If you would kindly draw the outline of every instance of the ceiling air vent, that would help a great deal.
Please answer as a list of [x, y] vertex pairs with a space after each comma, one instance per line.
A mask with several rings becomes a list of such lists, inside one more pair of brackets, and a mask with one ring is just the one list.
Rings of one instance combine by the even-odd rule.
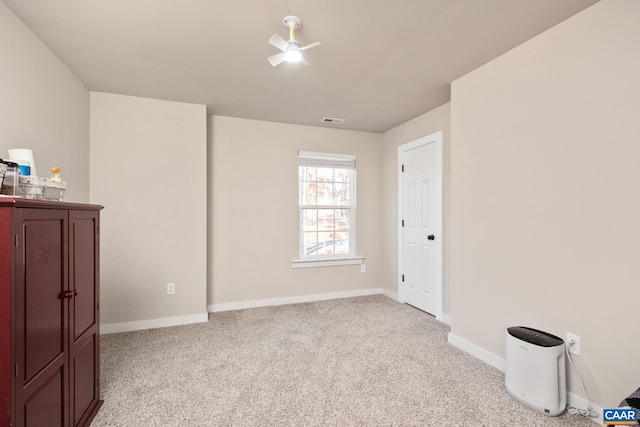
[[320, 121], [324, 123], [337, 124], [343, 124], [345, 121], [345, 119], [335, 118], [331, 118], [325, 117]]

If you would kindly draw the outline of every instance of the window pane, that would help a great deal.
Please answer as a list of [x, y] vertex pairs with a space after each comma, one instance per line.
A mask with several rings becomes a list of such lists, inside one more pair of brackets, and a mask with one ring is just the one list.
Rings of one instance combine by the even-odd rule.
[[349, 236], [349, 232], [343, 233], [336, 233], [335, 254], [348, 254], [350, 251]]
[[303, 231], [313, 231], [317, 230], [318, 225], [317, 216], [317, 209], [302, 209], [303, 219]]
[[335, 191], [334, 195], [335, 199], [335, 204], [339, 206], [350, 205], [349, 184], [343, 183], [335, 183]]
[[335, 253], [334, 247], [335, 245], [335, 241], [333, 237], [333, 233], [323, 232], [318, 232], [318, 242], [317, 255], [329, 255]]
[[300, 182], [301, 191], [300, 204], [307, 205], [316, 205], [316, 187], [317, 187], [315, 182]]
[[336, 231], [343, 232], [348, 232], [350, 227], [349, 220], [349, 209], [335, 209], [335, 227]]
[[335, 227], [335, 223], [334, 210], [332, 209], [318, 209], [318, 231], [334, 231]]
[[317, 233], [313, 232], [303, 232], [303, 246], [305, 249], [305, 255], [313, 255], [317, 254]]
[[317, 181], [321, 181], [330, 182], [334, 180], [333, 175], [334, 168], [317, 168]]
[[299, 168], [299, 172], [300, 180], [303, 181], [316, 181], [316, 168], [312, 167], [306, 167], [300, 166]]
[[336, 182], [349, 183], [351, 180], [352, 170], [348, 169], [334, 169], [335, 176], [334, 181]]
[[333, 183], [319, 182], [317, 184], [317, 205], [334, 205], [333, 188]]

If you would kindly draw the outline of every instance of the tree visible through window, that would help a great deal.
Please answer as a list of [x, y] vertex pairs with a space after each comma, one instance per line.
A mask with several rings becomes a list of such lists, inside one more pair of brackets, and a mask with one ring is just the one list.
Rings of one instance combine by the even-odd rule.
[[355, 156], [349, 155], [307, 152], [300, 151], [299, 156], [299, 197], [300, 219], [300, 257], [305, 258], [345, 256], [353, 256], [355, 252], [354, 218], [355, 204]]

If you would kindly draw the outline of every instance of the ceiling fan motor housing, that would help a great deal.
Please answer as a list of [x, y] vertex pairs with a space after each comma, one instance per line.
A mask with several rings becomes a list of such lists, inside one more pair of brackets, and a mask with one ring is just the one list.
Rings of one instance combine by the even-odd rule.
[[287, 16], [283, 19], [283, 23], [287, 28], [292, 29], [299, 28], [301, 25], [301, 19], [296, 16]]

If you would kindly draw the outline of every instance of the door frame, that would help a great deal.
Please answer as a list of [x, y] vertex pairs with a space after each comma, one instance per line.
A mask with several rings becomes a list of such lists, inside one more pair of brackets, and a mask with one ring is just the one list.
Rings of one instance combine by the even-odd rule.
[[443, 131], [439, 131], [398, 146], [397, 166], [398, 174], [398, 267], [397, 271], [398, 291], [398, 301], [405, 304], [405, 292], [402, 280], [404, 260], [404, 239], [402, 221], [404, 215], [403, 210], [404, 201], [403, 198], [403, 179], [402, 162], [404, 153], [416, 148], [429, 144], [434, 144], [435, 149], [436, 177], [437, 181], [435, 187], [437, 191], [436, 197], [436, 218], [434, 218], [434, 228], [438, 231], [434, 234], [441, 237], [438, 240], [434, 264], [438, 270], [435, 274], [437, 285], [439, 291], [437, 297], [437, 312], [433, 313], [438, 321], [443, 321], [443, 295], [444, 291], [443, 282], [443, 256], [444, 238], [443, 213]]

